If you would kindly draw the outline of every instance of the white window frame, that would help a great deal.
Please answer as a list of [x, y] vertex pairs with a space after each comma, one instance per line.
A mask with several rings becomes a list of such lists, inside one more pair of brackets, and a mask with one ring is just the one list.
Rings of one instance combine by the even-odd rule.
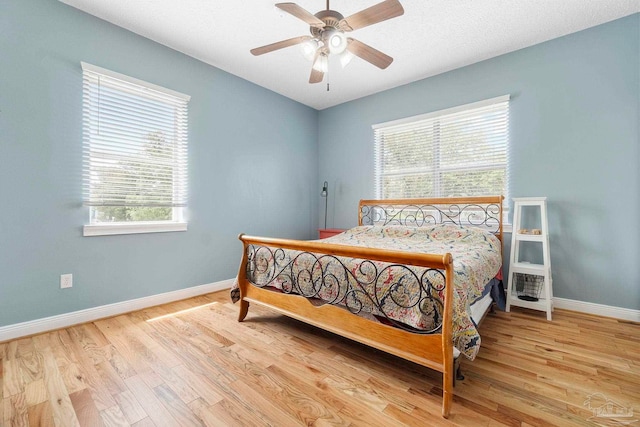
[[[84, 158], [83, 165], [84, 197], [85, 205], [92, 206], [90, 185], [91, 181], [90, 164], [89, 159], [91, 155], [89, 151], [91, 144], [90, 121], [95, 118], [89, 114], [89, 99], [86, 77], [85, 73], [102, 76], [106, 78], [119, 80], [125, 84], [139, 86], [131, 91], [139, 90], [153, 92], [167, 96], [175, 102], [183, 102], [186, 111], [186, 104], [190, 101], [190, 96], [150, 83], [87, 63], [81, 62], [83, 73], [83, 80], [85, 87], [85, 95], [83, 101], [83, 130]], [[91, 215], [91, 207], [89, 211], [89, 223], [83, 226], [83, 236], [95, 236], [129, 234], [187, 231], [188, 223], [185, 218], [186, 194], [184, 194], [182, 205], [172, 207], [172, 219], [164, 221], [137, 221], [115, 222], [93, 222]], [[185, 123], [180, 134], [184, 135], [180, 141], [183, 145], [181, 153], [186, 159], [187, 130]], [[186, 193], [187, 176], [179, 180], [183, 185], [182, 193]], [[184, 170], [185, 176], [188, 170], [185, 162]], [[129, 90], [124, 87], [123, 92]]]
[[[419, 115], [377, 124], [373, 124], [375, 147], [375, 163], [374, 170], [375, 194], [378, 199], [383, 198], [383, 183], [381, 151], [382, 135], [385, 129], [390, 129], [396, 127], [410, 127], [421, 122], [437, 122], [439, 118], [467, 111], [478, 109], [500, 103], [509, 102], [510, 94], [498, 97]], [[509, 134], [508, 125], [509, 120], [507, 117], [506, 145], [505, 184], [504, 195], [505, 197], [503, 205], [503, 223], [504, 231], [509, 231], [511, 226], [508, 221], [509, 179]], [[437, 166], [432, 169], [425, 167], [425, 170], [431, 171], [435, 177], [435, 194], [422, 196], [420, 197], [447, 197], [439, 193], [440, 189], [437, 177], [444, 169]], [[434, 149], [438, 151], [440, 144], [439, 138], [434, 144]]]

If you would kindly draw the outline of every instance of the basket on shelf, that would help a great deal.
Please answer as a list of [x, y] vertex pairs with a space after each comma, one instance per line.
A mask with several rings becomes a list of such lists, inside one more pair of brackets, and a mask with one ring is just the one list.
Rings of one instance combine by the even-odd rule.
[[544, 276], [533, 275], [521, 273], [516, 273], [514, 274], [516, 294], [519, 299], [526, 301], [538, 301], [544, 282]]

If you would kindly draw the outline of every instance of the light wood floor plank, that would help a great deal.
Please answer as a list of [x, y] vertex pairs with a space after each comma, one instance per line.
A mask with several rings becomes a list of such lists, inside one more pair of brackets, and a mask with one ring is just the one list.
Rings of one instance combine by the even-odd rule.
[[102, 427], [103, 425], [102, 418], [92, 397], [91, 393], [88, 389], [84, 389], [71, 394], [70, 393], [70, 398], [80, 425], [88, 427]]
[[33, 352], [35, 351], [34, 343], [31, 337], [26, 338], [15, 340], [15, 346], [10, 346], [12, 347], [11, 356], [10, 358], [17, 358]]
[[103, 348], [108, 361], [114, 369], [123, 380], [138, 374], [133, 368], [112, 344]]
[[266, 422], [260, 418], [262, 415], [255, 412], [250, 412], [238, 405], [236, 401], [232, 400], [223, 399], [214, 405], [210, 406], [208, 410], [213, 416], [221, 421], [223, 426], [258, 426], [271, 425], [275, 426], [275, 424]]
[[149, 351], [135, 336], [128, 336], [125, 329], [116, 318], [110, 318], [95, 322], [99, 330], [108, 338], [115, 349], [119, 354], [126, 361], [128, 365], [134, 369], [137, 375], [145, 373], [152, 373], [152, 370], [145, 358], [145, 354]]
[[252, 387], [243, 381], [239, 380], [231, 384], [231, 387], [241, 396], [252, 403], [252, 407], [256, 412], [260, 412], [265, 417], [276, 425], [294, 425], [298, 422], [293, 417], [281, 410], [266, 397], [259, 393]]
[[208, 427], [216, 427], [226, 425], [226, 423], [221, 419], [217, 417], [209, 410], [209, 406], [202, 399], [198, 398], [188, 404], [189, 407], [198, 418]]
[[114, 396], [119, 405], [121, 411], [129, 424], [134, 424], [148, 417], [148, 415], [142, 407], [132, 392], [127, 389], [121, 393]]
[[48, 401], [44, 401], [33, 406], [29, 406], [28, 411], [28, 422], [30, 426], [50, 427], [54, 427], [55, 425], [53, 418], [53, 414], [50, 402]]
[[3, 420], [3, 425], [12, 426], [29, 426], [28, 413], [28, 409], [24, 393], [19, 393], [3, 399], [3, 409], [4, 413]]
[[43, 357], [41, 353], [37, 351], [33, 351], [22, 355], [18, 358], [23, 379], [24, 379], [25, 385], [31, 382], [42, 378], [42, 369]]
[[148, 417], [132, 425], [132, 427], [156, 427], [156, 424]]
[[157, 365], [152, 367], [157, 375], [163, 380], [165, 384], [169, 386], [175, 394], [179, 396], [182, 401], [186, 404], [198, 398], [199, 397], [195, 390], [190, 386], [186, 380], [177, 374], [173, 370], [162, 365]]
[[153, 392], [138, 375], [127, 379], [125, 381], [129, 389], [140, 405], [148, 415], [149, 417], [157, 427], [170, 426], [175, 426], [179, 425], [177, 421], [159, 400]]
[[22, 375], [19, 358], [14, 358], [12, 359], [6, 359], [2, 361], [3, 365], [3, 397], [6, 398], [24, 392], [25, 379]]
[[79, 425], [79, 423], [69, 395], [57, 365], [53, 353], [46, 348], [42, 353], [44, 357], [43, 370], [43, 377], [53, 415], [54, 422], [56, 426], [74, 427]]
[[92, 397], [95, 402], [98, 411], [112, 407], [116, 404], [109, 391], [109, 384], [104, 381], [92, 361], [82, 342], [78, 333], [81, 329], [77, 327], [71, 330], [71, 337], [73, 341], [71, 345], [71, 349], [74, 354], [77, 361], [78, 372], [75, 379], [85, 384]]
[[96, 371], [103, 385], [103, 389], [113, 396], [126, 390], [127, 388], [124, 382], [115, 369], [108, 361], [104, 361], [94, 365]]
[[165, 384], [154, 387], [153, 391], [159, 400], [172, 415], [174, 419], [178, 422], [178, 425], [187, 427], [192, 426], [197, 427], [205, 425], [180, 398], [177, 394], [174, 393], [172, 389]]
[[0, 343], [0, 426], [54, 425], [59, 426], [91, 425], [120, 426], [294, 426], [299, 425], [386, 426], [593, 426], [593, 411], [584, 401], [598, 394], [640, 414], [640, 324], [557, 310], [551, 323], [541, 313], [520, 309], [490, 314], [479, 327], [483, 343], [475, 362], [461, 361], [465, 380], [457, 382], [450, 419], [440, 417], [442, 399], [441, 374], [261, 308], [252, 306], [244, 323], [236, 322], [238, 307], [229, 303], [227, 291], [210, 294], [18, 340]]
[[152, 329], [145, 321], [132, 321], [131, 316], [118, 316], [116, 319], [123, 325], [125, 334], [129, 336], [134, 336], [141, 349], [148, 350], [142, 353], [152, 366], [157, 363], [161, 363], [168, 368], [175, 366], [181, 363], [180, 359], [166, 349], [146, 333], [147, 328]]
[[100, 412], [101, 417], [103, 423], [105, 427], [129, 427], [130, 425], [126, 419], [119, 406], [117, 405], [112, 407], [104, 410]]
[[24, 394], [25, 394], [26, 403], [28, 407], [32, 406], [37, 405], [43, 402], [48, 401], [49, 396], [47, 390], [43, 377], [26, 385]]

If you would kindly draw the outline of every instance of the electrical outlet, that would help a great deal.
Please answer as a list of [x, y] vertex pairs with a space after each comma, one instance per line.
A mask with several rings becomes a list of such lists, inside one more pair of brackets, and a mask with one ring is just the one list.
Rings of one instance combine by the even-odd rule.
[[73, 275], [71, 274], [62, 274], [60, 277], [60, 287], [61, 289], [70, 288], [73, 286]]

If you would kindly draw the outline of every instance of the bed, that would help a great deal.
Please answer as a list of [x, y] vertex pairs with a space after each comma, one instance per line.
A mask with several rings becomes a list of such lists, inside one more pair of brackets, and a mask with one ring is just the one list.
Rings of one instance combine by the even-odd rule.
[[232, 299], [239, 302], [239, 321], [245, 320], [250, 304], [257, 304], [291, 317], [430, 368], [443, 373], [443, 393], [442, 416], [449, 417], [453, 394], [454, 362], [461, 354], [473, 360], [481, 343], [476, 325], [491, 306], [491, 294], [502, 287], [498, 280], [502, 263], [502, 196], [424, 199], [360, 200], [358, 226], [330, 238], [318, 241], [301, 241], [240, 235], [244, 248], [236, 283], [231, 291]]

